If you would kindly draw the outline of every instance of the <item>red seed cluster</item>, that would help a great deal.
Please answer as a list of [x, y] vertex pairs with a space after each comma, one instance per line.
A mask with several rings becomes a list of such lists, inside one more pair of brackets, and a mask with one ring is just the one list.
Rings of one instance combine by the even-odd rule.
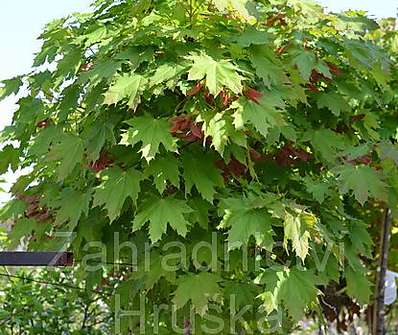
[[302, 161], [306, 162], [311, 160], [312, 159], [312, 155], [302, 149], [293, 147], [291, 143], [287, 144], [278, 152], [274, 158], [276, 162], [279, 166], [285, 167], [292, 166], [301, 161]]
[[197, 82], [194, 87], [190, 90], [188, 91], [186, 95], [189, 96], [194, 96], [198, 94], [202, 90], [203, 86], [204, 85], [200, 82]]
[[113, 160], [106, 151], [102, 151], [104, 152], [101, 152], [99, 159], [94, 162], [92, 162], [89, 164], [89, 168], [94, 171], [97, 172], [99, 172], [110, 166], [114, 162]]
[[36, 127], [41, 129], [46, 128], [50, 125], [51, 121], [50, 119], [45, 119], [43, 120], [42, 120], [36, 123]]
[[239, 177], [246, 173], [247, 171], [247, 166], [242, 163], [233, 157], [228, 163], [226, 163], [222, 160], [217, 160], [215, 164], [216, 164], [217, 167], [223, 171], [223, 176], [225, 181], [226, 181], [232, 177]]
[[47, 221], [51, 216], [51, 214], [48, 208], [41, 205], [40, 202], [40, 196], [36, 195], [23, 195], [23, 194], [18, 196], [18, 199], [23, 201], [27, 203], [27, 208], [25, 212], [26, 217], [42, 222]]
[[170, 130], [171, 134], [175, 137], [177, 137], [185, 141], [190, 142], [200, 141], [203, 140], [204, 136], [203, 132], [200, 126], [196, 123], [188, 116], [177, 116], [173, 118], [172, 117], [171, 122], [172, 126]]
[[263, 95], [262, 93], [252, 88], [249, 88], [244, 91], [244, 95], [250, 100], [258, 104], [260, 103], [260, 100]]

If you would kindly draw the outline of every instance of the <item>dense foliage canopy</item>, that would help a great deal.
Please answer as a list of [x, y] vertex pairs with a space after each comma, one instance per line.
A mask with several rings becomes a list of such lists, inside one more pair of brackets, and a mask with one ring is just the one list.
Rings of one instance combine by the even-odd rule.
[[[0, 98], [24, 91], [11, 125], [1, 133], [0, 174], [10, 169], [31, 168], [12, 186], [13, 199], [2, 209], [2, 219], [13, 219], [10, 249], [23, 242], [32, 250], [58, 250], [66, 246], [77, 256], [80, 274], [89, 289], [113, 284], [115, 296], [107, 302], [117, 310], [138, 311], [142, 314], [121, 317], [121, 332], [144, 330], [148, 333], [177, 333], [176, 326], [195, 333], [243, 334], [262, 330], [277, 333], [289, 333], [306, 313], [324, 311], [328, 319], [337, 318], [341, 300], [352, 306], [368, 304], [372, 290], [368, 269], [375, 269], [373, 247], [382, 217], [387, 205], [396, 214], [398, 190], [397, 111], [397, 84], [396, 61], [398, 40], [393, 21], [384, 21], [381, 26], [358, 11], [340, 15], [328, 14], [312, 2], [293, 0], [151, 0], [131, 1], [97, 0], [92, 13], [78, 14], [49, 23], [42, 35], [43, 49], [36, 55], [32, 72], [3, 82]], [[65, 232], [75, 233], [65, 242]]]

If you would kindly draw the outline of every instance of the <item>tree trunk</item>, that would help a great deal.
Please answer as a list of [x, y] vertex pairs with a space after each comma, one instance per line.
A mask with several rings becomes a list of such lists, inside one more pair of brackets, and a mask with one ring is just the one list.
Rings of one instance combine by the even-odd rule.
[[188, 319], [184, 321], [184, 330], [183, 334], [186, 335], [191, 335], [191, 326], [190, 319], [189, 321]]
[[385, 211], [384, 220], [381, 231], [379, 269], [377, 279], [376, 291], [374, 307], [373, 324], [373, 335], [383, 335], [386, 333], [385, 326], [385, 312], [384, 307], [385, 285], [385, 280], [388, 262], [388, 257], [390, 237], [391, 224], [392, 218], [391, 211], [388, 207]]

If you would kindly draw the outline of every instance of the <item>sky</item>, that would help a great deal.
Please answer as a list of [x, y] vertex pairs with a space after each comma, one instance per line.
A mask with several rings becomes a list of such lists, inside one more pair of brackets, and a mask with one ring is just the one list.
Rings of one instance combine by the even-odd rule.
[[[30, 69], [33, 61], [34, 53], [39, 51], [41, 44], [37, 38], [40, 34], [45, 24], [54, 19], [65, 16], [71, 13], [88, 10], [91, 0], [2, 0], [0, 7], [0, 80], [10, 78], [19, 74], [27, 73]], [[15, 101], [15, 97], [10, 97], [0, 103], [0, 130], [11, 122], [12, 115], [16, 108]], [[10, 184], [14, 182], [19, 174], [8, 173], [0, 178], [6, 180], [7, 185], [0, 185], [0, 188], [8, 189]], [[9, 195], [0, 191], [0, 204], [9, 199]]]
[[[0, 80], [6, 79], [29, 71], [32, 63], [34, 53], [40, 50], [40, 42], [37, 38], [45, 24], [53, 19], [65, 16], [71, 13], [76, 12], [89, 10], [90, 0], [3, 0], [1, 5], [0, 16]], [[348, 9], [360, 9], [368, 11], [371, 16], [378, 17], [396, 16], [398, 5], [398, 0], [319, 0], [317, 1], [325, 6], [330, 10], [337, 12]], [[6, 125], [11, 122], [12, 115], [15, 110], [15, 98], [12, 97], [0, 102], [0, 131]], [[13, 174], [8, 174], [4, 177], [8, 182], [12, 182], [15, 178]], [[7, 198], [7, 194], [0, 194], [0, 203]]]
[[371, 16], [376, 17], [396, 17], [398, 6], [398, 0], [317, 0], [317, 2], [325, 6], [330, 10], [334, 12], [344, 11], [350, 9], [358, 9], [367, 11]]

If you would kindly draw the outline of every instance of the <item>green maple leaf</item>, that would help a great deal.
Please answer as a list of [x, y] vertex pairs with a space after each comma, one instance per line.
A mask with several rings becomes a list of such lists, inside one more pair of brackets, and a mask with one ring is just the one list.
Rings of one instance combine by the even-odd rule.
[[179, 170], [179, 161], [174, 157], [170, 155], [166, 155], [168, 156], [160, 157], [151, 161], [148, 167], [145, 169], [144, 174], [146, 176], [153, 176], [155, 186], [161, 195], [165, 190], [169, 181], [173, 186], [178, 188], [180, 183]]
[[317, 296], [317, 289], [315, 285], [317, 281], [312, 271], [308, 270], [303, 270], [296, 268], [292, 268], [290, 269], [285, 269], [285, 272], [277, 272], [278, 280], [277, 286], [275, 294], [276, 300], [284, 303], [290, 315], [297, 321], [301, 320], [304, 314], [305, 310], [309, 305], [311, 303], [315, 301]]
[[155, 119], [147, 113], [143, 116], [136, 117], [126, 122], [130, 127], [122, 136], [121, 144], [133, 146], [139, 142], [141, 142], [141, 151], [142, 155], [148, 162], [155, 158], [155, 156], [159, 151], [159, 149], [161, 143], [166, 150], [176, 152], [177, 149], [176, 140], [170, 133], [170, 125], [167, 119]]
[[353, 65], [361, 68], [365, 67], [369, 70], [374, 70], [374, 67], [384, 58], [379, 49], [372, 44], [368, 42], [362, 44], [360, 40], [348, 39], [344, 42], [344, 46], [349, 58]]
[[242, 307], [246, 306], [248, 301], [254, 301], [258, 295], [259, 290], [257, 286], [252, 284], [248, 284], [239, 282], [235, 282], [231, 281], [226, 283], [224, 289], [224, 297], [227, 299], [231, 299], [232, 296], [237, 307]]
[[114, 76], [121, 67], [121, 62], [117, 61], [116, 62], [107, 60], [105, 61], [99, 61], [95, 64], [93, 68], [88, 71], [81, 74], [78, 81], [80, 83], [85, 83], [86, 81], [90, 81], [92, 85], [96, 85], [100, 83], [104, 79], [108, 80]]
[[39, 239], [45, 234], [50, 232], [53, 227], [51, 223], [47, 222], [41, 222], [34, 219], [24, 218], [19, 218], [13, 226], [11, 231], [6, 239], [10, 242], [7, 246], [10, 248], [18, 248], [21, 244], [21, 238], [25, 237], [29, 237], [34, 234], [37, 239]]
[[54, 126], [50, 126], [38, 132], [40, 133], [35, 137], [33, 142], [29, 149], [29, 153], [40, 157], [48, 152], [51, 144], [59, 141], [65, 134], [58, 128]]
[[57, 68], [57, 75], [61, 77], [62, 76], [74, 75], [78, 70], [82, 62], [83, 57], [82, 56], [83, 51], [79, 48], [76, 46], [72, 47], [70, 47], [63, 53], [63, 57], [62, 59], [58, 61]]
[[145, 88], [148, 81], [145, 77], [137, 74], [127, 75], [126, 74], [118, 77], [115, 82], [108, 90], [105, 94], [104, 104], [110, 105], [115, 104], [124, 99], [128, 99], [128, 104], [130, 108], [135, 109], [140, 102], [140, 97]]
[[114, 134], [114, 125], [110, 122], [105, 122], [100, 121], [93, 123], [91, 127], [87, 127], [85, 132], [81, 134], [85, 139], [85, 145], [87, 153], [87, 157], [90, 162], [94, 162], [98, 160], [100, 156], [102, 150], [106, 142], [109, 141], [112, 145], [116, 144], [116, 140]]
[[229, 114], [225, 113], [215, 113], [211, 110], [207, 110], [203, 112], [197, 117], [196, 122], [201, 124], [201, 128], [204, 134], [205, 139], [210, 138], [211, 140], [211, 146], [222, 156], [224, 155], [224, 151], [228, 146], [228, 144], [233, 143], [238, 145], [238, 146], [246, 148], [247, 146], [246, 136], [240, 131], [236, 129], [233, 125], [232, 118]]
[[228, 140], [226, 125], [226, 121], [223, 118], [222, 113], [218, 113], [207, 122], [204, 122], [202, 129], [203, 129], [206, 137], [211, 137], [212, 141], [212, 145], [222, 156]]
[[357, 201], [362, 205], [367, 201], [369, 197], [381, 200], [385, 199], [387, 196], [387, 186], [380, 178], [379, 174], [369, 166], [361, 166], [345, 165], [335, 170], [339, 184], [339, 189], [342, 194], [346, 194], [350, 191], [352, 191]]
[[294, 58], [294, 62], [297, 66], [300, 73], [302, 77], [305, 81], [308, 81], [311, 75], [312, 70], [316, 67], [317, 63], [316, 59], [315, 54], [309, 51], [302, 51]]
[[0, 152], [0, 175], [6, 173], [9, 167], [11, 166], [11, 168], [14, 172], [18, 169], [20, 161], [19, 162], [20, 153], [21, 155], [20, 149], [16, 148], [15, 148], [11, 145], [5, 145]]
[[274, 266], [266, 269], [259, 274], [254, 280], [254, 284], [264, 286], [265, 291], [258, 296], [263, 302], [262, 307], [269, 315], [273, 311], [278, 309], [277, 292], [278, 286], [278, 282], [282, 279], [284, 279], [284, 269], [282, 266], [278, 266]]
[[273, 203], [274, 198], [263, 195], [261, 197], [250, 193], [248, 197], [244, 197], [223, 199], [221, 203], [225, 213], [221, 222], [218, 228], [230, 228], [228, 232], [228, 246], [229, 250], [239, 248], [244, 245], [247, 245], [251, 237], [254, 237], [257, 245], [271, 251], [274, 243], [273, 238], [274, 233], [272, 227], [272, 218], [265, 207]]
[[127, 198], [131, 198], [133, 202], [136, 202], [140, 189], [140, 183], [142, 179], [142, 175], [141, 172], [131, 169], [124, 171], [119, 168], [112, 168], [104, 171], [101, 175], [102, 179], [102, 183], [96, 188], [94, 196], [93, 206], [104, 206], [108, 213], [111, 222], [115, 220], [118, 217]]
[[356, 250], [355, 246], [349, 241], [345, 241], [344, 246], [344, 255], [346, 259], [348, 264], [353, 270], [358, 271], [363, 271], [364, 267], [361, 258], [359, 258], [358, 254], [358, 250]]
[[375, 141], [379, 141], [380, 137], [379, 132], [378, 134], [377, 130], [380, 129], [380, 125], [377, 114], [367, 113], [366, 113], [364, 118], [363, 121], [363, 125], [370, 137]]
[[305, 177], [304, 182], [305, 186], [308, 192], [312, 194], [313, 198], [321, 204], [323, 203], [326, 197], [330, 192], [330, 183], [327, 181], [320, 182], [312, 180], [310, 177]]
[[318, 72], [322, 74], [326, 77], [332, 79], [332, 75], [326, 63], [322, 60], [317, 58], [317, 57], [314, 53], [310, 51], [300, 50], [297, 54], [293, 60], [293, 62], [297, 67], [302, 78], [306, 81], [308, 81], [314, 69]]
[[283, 64], [274, 56], [268, 47], [264, 46], [252, 46], [250, 49], [249, 58], [256, 72], [257, 76], [263, 80], [264, 84], [269, 88], [272, 84], [277, 85], [281, 85], [289, 82], [289, 78], [287, 77], [285, 72], [283, 68]]
[[310, 234], [308, 230], [309, 224], [314, 223], [314, 217], [304, 214], [293, 215], [287, 212], [286, 212], [284, 220], [284, 244], [286, 249], [288, 240], [292, 241], [292, 247], [295, 252], [301, 259], [304, 262], [307, 255], [309, 251], [309, 244]]
[[58, 176], [58, 180], [64, 180], [72, 172], [76, 165], [82, 162], [84, 153], [84, 148], [82, 139], [76, 136], [68, 134], [65, 134], [60, 142], [55, 145], [51, 150], [48, 155], [48, 159], [52, 161], [61, 161], [57, 168], [56, 172]]
[[347, 283], [347, 294], [351, 297], [358, 300], [361, 305], [369, 303], [371, 294], [372, 293], [371, 289], [372, 285], [370, 281], [367, 279], [365, 270], [363, 267], [362, 271], [352, 269], [352, 267], [347, 266], [345, 270], [345, 276]]
[[277, 127], [281, 127], [285, 125], [282, 113], [271, 104], [261, 103], [257, 103], [246, 98], [242, 97], [231, 105], [231, 109], [235, 109], [234, 116], [234, 125], [236, 129], [243, 129], [246, 123], [250, 123], [259, 133], [265, 137], [267, 137], [271, 129]]
[[251, 45], [258, 45], [267, 44], [269, 41], [270, 36], [269, 35], [266, 31], [260, 31], [255, 29], [251, 26], [248, 26], [235, 40], [239, 46], [244, 47], [248, 47]]
[[153, 289], [154, 285], [162, 278], [165, 278], [168, 282], [174, 283], [176, 278], [176, 272], [169, 269], [164, 266], [164, 259], [159, 253], [155, 251], [156, 252], [151, 252], [150, 257], [150, 266], [149, 270], [147, 269], [144, 261], [140, 264], [138, 268], [139, 270], [133, 274], [133, 279], [139, 281], [143, 281], [146, 289], [148, 290]]
[[16, 220], [12, 227], [11, 231], [8, 235], [7, 238], [9, 242], [9, 246], [14, 247], [16, 247], [15, 248], [19, 246], [23, 237], [28, 236], [32, 234], [32, 231], [37, 223], [35, 220], [27, 218], [21, 218], [18, 220]]
[[250, 0], [212, 0], [219, 11], [223, 12], [226, 10], [231, 10], [237, 12], [241, 17], [247, 21], [251, 22], [255, 22], [256, 20], [251, 14], [255, 12], [255, 4]]
[[[230, 227], [228, 234], [228, 249], [231, 250], [242, 247], [242, 246], [247, 244], [252, 236], [256, 239], [256, 244], [263, 247], [267, 250], [272, 250], [273, 242], [273, 234], [271, 217], [266, 210], [253, 207], [254, 203], [252, 205], [248, 199], [242, 201], [239, 199], [224, 199], [225, 213], [223, 219], [220, 225], [221, 228]], [[244, 203], [249, 202], [246, 206]]]
[[166, 233], [168, 224], [180, 235], [185, 236], [188, 230], [189, 222], [185, 219], [184, 215], [192, 212], [192, 210], [186, 203], [186, 201], [168, 197], [166, 198], [158, 198], [152, 199], [145, 204], [142, 209], [139, 210], [134, 219], [133, 224], [133, 230], [135, 231], [140, 229], [145, 223], [149, 222], [149, 233], [151, 241], [154, 243], [161, 239], [162, 235]]
[[193, 211], [189, 216], [191, 222], [196, 223], [202, 228], [205, 230], [208, 230], [209, 220], [209, 214], [210, 204], [199, 196], [195, 197], [191, 197], [188, 201], [189, 206], [193, 209]]
[[78, 37], [78, 41], [81, 42], [79, 43], [84, 42], [87, 47], [97, 43], [100, 43], [107, 40], [107, 29], [106, 27], [102, 25], [98, 25], [95, 30], [92, 31], [86, 34], [83, 34]]
[[348, 229], [350, 234], [349, 235], [352, 245], [356, 252], [371, 258], [372, 249], [373, 243], [372, 238], [369, 233], [367, 225], [362, 222], [355, 221], [351, 221]]
[[242, 83], [242, 77], [238, 72], [238, 68], [229, 61], [227, 60], [220, 60], [218, 61], [205, 54], [196, 54], [187, 58], [193, 61], [192, 66], [188, 74], [188, 80], [199, 80], [206, 79], [206, 85], [211, 95], [216, 96], [225, 88], [226, 88], [237, 94], [241, 93], [243, 88]]
[[57, 212], [55, 223], [56, 225], [60, 225], [66, 222], [69, 222], [69, 226], [72, 230], [77, 224], [80, 218], [83, 214], [88, 215], [89, 207], [91, 199], [91, 192], [83, 193], [79, 191], [74, 190], [70, 188], [65, 188], [62, 192], [60, 196], [59, 204], [58, 204], [60, 208]]
[[183, 175], [185, 182], [185, 192], [186, 194], [190, 193], [193, 186], [195, 186], [198, 191], [202, 196], [202, 197], [212, 203], [216, 191], [216, 187], [223, 187], [223, 179], [221, 175], [221, 171], [214, 164], [215, 160], [213, 155], [209, 153], [204, 153], [196, 149], [195, 151], [187, 152], [182, 156], [183, 170]]
[[212, 145], [222, 156], [226, 146], [229, 140], [228, 134], [230, 130], [230, 128], [227, 122], [222, 113], [217, 113], [214, 115], [205, 115], [204, 113], [197, 118], [197, 122], [202, 123], [202, 129], [206, 138], [210, 137]]
[[312, 254], [315, 261], [315, 266], [320, 270], [317, 275], [318, 285], [328, 285], [328, 283], [332, 281], [339, 282], [340, 276], [341, 276], [340, 271], [341, 270], [340, 263], [337, 259], [335, 253], [330, 253], [330, 250], [326, 250], [320, 245], [314, 245]]
[[341, 135], [336, 133], [329, 129], [319, 129], [314, 132], [312, 138], [311, 143], [319, 157], [320, 158], [325, 160], [328, 162], [332, 162], [336, 161], [339, 152], [342, 152], [346, 147], [346, 143], [345, 138]]
[[179, 308], [184, 307], [190, 300], [196, 312], [202, 316], [208, 311], [208, 305], [210, 301], [219, 301], [221, 292], [220, 288], [218, 284], [221, 280], [219, 276], [220, 275], [204, 272], [197, 274], [190, 274], [183, 276], [178, 279], [178, 285], [177, 289], [174, 293], [173, 303]]
[[372, 151], [369, 145], [369, 143], [365, 143], [355, 146], [354, 146], [347, 148], [343, 154], [343, 156], [347, 159], [345, 160], [351, 161], [361, 157], [367, 155]]
[[232, 213], [230, 217], [228, 217], [228, 222], [231, 227], [228, 233], [228, 246], [229, 250], [235, 249], [247, 244], [252, 235], [255, 239], [257, 245], [263, 247], [267, 250], [271, 251], [273, 246], [273, 232], [271, 223], [272, 223], [270, 215], [264, 210], [252, 210], [250, 211], [244, 211], [236, 213]]
[[159, 66], [151, 77], [149, 83], [150, 86], [156, 86], [160, 84], [171, 80], [176, 78], [182, 74], [183, 72], [187, 67], [187, 65], [184, 65], [172, 63], [166, 63]]
[[379, 145], [379, 154], [381, 159], [385, 160], [389, 159], [395, 162], [396, 165], [398, 165], [398, 146], [389, 142], [381, 142]]
[[329, 93], [324, 93], [319, 95], [317, 99], [317, 104], [319, 108], [327, 108], [332, 111], [334, 115], [338, 116], [340, 115], [342, 111], [346, 111], [350, 110], [350, 107], [344, 98], [339, 94], [335, 92], [327, 92]]
[[79, 100], [81, 92], [81, 87], [78, 85], [73, 84], [73, 85], [68, 86], [63, 92], [63, 97], [61, 102], [60, 103], [58, 108], [59, 110], [58, 116], [60, 121], [62, 122], [66, 121], [68, 117], [71, 113], [75, 112], [79, 104]]
[[1, 81], [1, 82], [4, 86], [0, 88], [0, 101], [4, 99], [12, 94], [16, 94], [19, 92], [20, 88], [23, 84], [21, 77], [17, 77], [10, 79]]
[[2, 221], [6, 221], [10, 219], [16, 220], [19, 216], [24, 214], [25, 210], [27, 209], [27, 205], [24, 201], [16, 199], [14, 199], [7, 202], [2, 206], [0, 208], [0, 220]]

